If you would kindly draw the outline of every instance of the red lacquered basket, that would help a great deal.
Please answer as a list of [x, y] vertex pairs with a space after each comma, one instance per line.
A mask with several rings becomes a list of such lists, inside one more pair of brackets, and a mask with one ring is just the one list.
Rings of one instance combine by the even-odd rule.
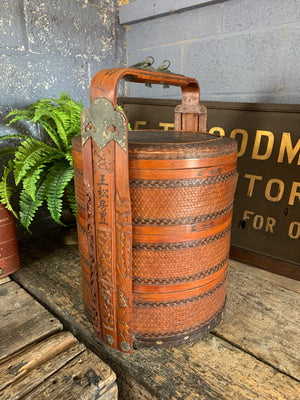
[[[221, 321], [226, 295], [226, 283], [230, 241], [230, 230], [236, 175], [236, 141], [206, 134], [206, 109], [200, 103], [199, 85], [195, 79], [179, 75], [158, 73], [129, 68], [100, 71], [94, 78], [91, 85], [91, 107], [82, 114], [82, 136], [74, 139], [72, 148], [78, 216], [78, 231], [82, 270], [85, 308], [100, 338], [109, 345], [125, 352], [131, 352], [134, 346], [156, 346], [180, 344], [199, 338], [214, 328]], [[126, 114], [117, 109], [116, 88], [121, 78], [131, 81], [159, 83], [182, 86], [182, 104], [175, 109], [175, 131], [128, 131]]]

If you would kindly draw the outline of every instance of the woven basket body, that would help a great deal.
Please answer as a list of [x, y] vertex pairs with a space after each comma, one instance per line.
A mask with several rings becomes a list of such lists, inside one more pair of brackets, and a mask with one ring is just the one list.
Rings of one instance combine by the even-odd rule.
[[[206, 134], [185, 132], [140, 132], [129, 132], [129, 162], [130, 196], [132, 212], [132, 264], [133, 336], [135, 345], [172, 345], [189, 341], [201, 336], [215, 327], [221, 320], [226, 294], [226, 281], [230, 241], [230, 229], [236, 174], [236, 144], [232, 139], [221, 138]], [[84, 261], [88, 259], [84, 216], [81, 150], [79, 138], [73, 145], [73, 154], [75, 167], [76, 196], [78, 204], [79, 230], [83, 270], [83, 279], [86, 307], [90, 316], [93, 303], [89, 269]]]
[[[73, 140], [72, 152], [74, 163], [75, 191], [77, 204], [79, 245], [83, 277], [83, 294], [86, 311], [98, 335], [106, 344], [123, 352], [132, 353], [134, 346], [171, 345], [190, 341], [208, 332], [221, 320], [226, 294], [226, 283], [230, 238], [230, 229], [236, 174], [237, 148], [234, 140], [201, 133], [206, 131], [207, 111], [200, 103], [200, 88], [196, 79], [165, 72], [130, 67], [104, 70], [97, 73], [92, 80], [90, 88], [91, 107], [82, 113], [81, 136]], [[181, 87], [182, 103], [174, 109], [174, 131], [128, 131], [127, 117], [117, 106], [117, 86], [122, 78], [131, 82], [172, 85]]]
[[210, 330], [220, 321], [226, 294], [226, 280], [230, 241], [230, 228], [236, 173], [235, 157], [236, 145], [234, 141], [205, 134], [184, 132], [142, 132], [129, 135], [129, 142], [143, 141], [146, 143], [133, 143], [129, 145], [130, 175], [130, 195], [132, 207], [133, 242], [132, 270], [133, 274], [133, 327], [135, 342], [145, 344], [174, 344], [190, 340]]

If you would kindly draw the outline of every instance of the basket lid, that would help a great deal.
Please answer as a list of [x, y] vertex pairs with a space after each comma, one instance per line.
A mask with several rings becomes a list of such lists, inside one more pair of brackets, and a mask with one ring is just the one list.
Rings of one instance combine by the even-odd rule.
[[221, 137], [206, 133], [179, 131], [170, 131], [141, 130], [137, 131], [129, 131], [128, 137], [129, 145], [129, 159], [181, 159], [217, 157], [237, 152], [237, 144], [235, 140], [227, 137]]

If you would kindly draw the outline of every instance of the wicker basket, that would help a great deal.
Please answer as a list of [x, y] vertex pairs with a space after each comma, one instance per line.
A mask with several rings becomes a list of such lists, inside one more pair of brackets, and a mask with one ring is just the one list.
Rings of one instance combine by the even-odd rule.
[[[78, 210], [78, 230], [83, 278], [83, 290], [86, 310], [101, 339], [111, 346], [125, 352], [131, 352], [134, 346], [170, 345], [188, 342], [202, 336], [216, 326], [221, 321], [226, 295], [226, 281], [230, 242], [230, 230], [236, 175], [236, 142], [228, 138], [222, 138], [199, 132], [205, 130], [205, 110], [191, 101], [187, 102], [187, 98], [199, 102], [199, 88], [193, 79], [179, 76], [183, 94], [183, 104], [175, 111], [181, 116], [175, 120], [176, 131], [129, 131], [129, 141], [122, 141], [122, 129], [127, 140], [127, 121], [124, 114], [113, 109], [114, 99], [106, 95], [102, 98], [98, 96], [104, 80], [114, 74], [117, 86], [120, 75], [132, 78], [132, 70], [128, 69], [101, 71], [91, 84], [92, 106], [83, 115], [82, 138], [78, 137], [73, 140], [73, 152], [76, 195]], [[135, 78], [137, 82], [152, 81], [156, 78], [156, 72], [144, 77], [144, 72], [138, 71]], [[157, 74], [159, 80], [169, 84], [178, 84], [177, 78]], [[101, 132], [110, 137], [99, 141], [98, 137]], [[187, 97], [185, 91], [186, 86], [193, 89]], [[186, 131], [185, 126], [195, 129]]]

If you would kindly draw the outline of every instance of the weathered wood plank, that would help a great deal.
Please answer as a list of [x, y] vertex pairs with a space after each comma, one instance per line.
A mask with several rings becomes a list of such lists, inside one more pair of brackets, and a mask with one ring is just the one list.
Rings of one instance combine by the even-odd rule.
[[[81, 284], [79, 260], [77, 255], [63, 248], [59, 248], [48, 253], [44, 253], [40, 259], [37, 253], [33, 259], [31, 250], [26, 257], [26, 265], [13, 276], [65, 321], [74, 333], [115, 370], [118, 375], [121, 399], [140, 399], [133, 394], [122, 392], [123, 388], [130, 391], [131, 382], [137, 382], [145, 391], [147, 398], [168, 399], [269, 399], [298, 399], [299, 383], [236, 347], [242, 347], [242, 342], [247, 343], [246, 351], [253, 345], [252, 353], [258, 357], [269, 338], [274, 336], [274, 326], [267, 327], [260, 341], [256, 339], [256, 331], [259, 320], [253, 320], [253, 326], [248, 324], [249, 331], [243, 333], [247, 340], [238, 337], [227, 335], [226, 340], [232, 342], [234, 346], [229, 345], [226, 341], [209, 334], [204, 341], [197, 342], [194, 346], [187, 346], [171, 349], [156, 349], [136, 350], [131, 357], [107, 348], [92, 332], [91, 327], [84, 314], [81, 296]], [[240, 297], [250, 294], [252, 301], [249, 306], [261, 304], [260, 312], [264, 314], [264, 294], [278, 290], [282, 290], [273, 284], [255, 277], [258, 282], [258, 290], [254, 289], [255, 283], [249, 277], [253, 289]], [[244, 313], [232, 299], [232, 294], [236, 292], [230, 288], [227, 306], [229, 314], [232, 302], [237, 315], [233, 323], [237, 324], [237, 330]], [[240, 276], [243, 272], [231, 269], [229, 280], [238, 289], [241, 285]], [[284, 369], [280, 358], [276, 359], [265, 352], [265, 363], [275, 363], [274, 367]], [[266, 303], [266, 307], [272, 308], [285, 303], [285, 292], [282, 297], [277, 298], [274, 304]], [[279, 354], [285, 353], [284, 342], [279, 342]], [[288, 301], [296, 302], [297, 297], [289, 297]], [[272, 353], [273, 345], [269, 340], [269, 352]], [[289, 359], [284, 361], [293, 364], [294, 360]], [[286, 334], [279, 329], [280, 336]], [[214, 359], [214, 364], [210, 364], [210, 358]], [[245, 307], [240, 299], [240, 307]], [[267, 395], [269, 390], [273, 397]]]
[[11, 280], [9, 276], [7, 276], [3, 278], [0, 278], [0, 285], [2, 285], [6, 283], [11, 281]]
[[12, 281], [0, 286], [0, 297], [1, 301], [0, 314], [1, 325], [0, 334], [0, 360], [4, 359], [19, 351], [25, 347], [33, 343], [41, 340], [53, 334], [62, 330], [62, 324], [55, 318], [43, 307], [13, 281]]
[[50, 399], [71, 400], [76, 399], [89, 400], [99, 399], [104, 400], [118, 400], [118, 391], [116, 381], [116, 377], [113, 371], [95, 355], [85, 350], [84, 352], [69, 362], [62, 368], [56, 372], [23, 398], [27, 400], [43, 400], [46, 398]]
[[297, 400], [300, 388], [300, 384], [294, 380], [277, 371], [226, 342], [210, 334], [203, 340], [197, 342], [193, 345], [180, 346], [168, 349], [140, 350], [136, 356], [126, 359], [128, 368], [136, 370], [139, 361], [139, 373], [141, 377], [141, 384], [160, 399], [205, 400], [250, 400], [254, 399], [275, 400]]
[[223, 323], [214, 330], [219, 336], [231, 342], [260, 359], [265, 360], [277, 369], [295, 378], [300, 380], [300, 298], [299, 294], [280, 287], [241, 270], [229, 269], [227, 296], [227, 304]]
[[[1, 398], [8, 398], [14, 394], [16, 398], [27, 393], [58, 369], [70, 360], [85, 350], [84, 344], [79, 344], [75, 337], [69, 332], [61, 332], [42, 341], [35, 345], [27, 347], [24, 351], [16, 355], [0, 365], [0, 388]], [[55, 358], [55, 363], [52, 362]]]
[[280, 287], [293, 291], [300, 294], [300, 281], [293, 279], [287, 278], [287, 277], [258, 268], [230, 259], [229, 262], [230, 267], [236, 269], [243, 271], [251, 275], [260, 277], [262, 279], [273, 283]]
[[87, 399], [85, 400], [93, 399], [110, 400], [117, 399], [117, 386], [115, 380], [116, 378], [114, 372], [102, 361], [95, 355], [87, 350], [83, 344], [78, 342], [72, 334], [68, 332], [62, 332], [26, 349], [21, 353], [0, 365], [0, 398], [4, 400], [16, 400], [22, 398], [30, 400], [41, 399]]
[[121, 374], [117, 377], [117, 381], [119, 390], [119, 400], [132, 400], [130, 399], [139, 400], [158, 400], [158, 397], [153, 395], [143, 386], [136, 381], [133, 377], [128, 374]]

